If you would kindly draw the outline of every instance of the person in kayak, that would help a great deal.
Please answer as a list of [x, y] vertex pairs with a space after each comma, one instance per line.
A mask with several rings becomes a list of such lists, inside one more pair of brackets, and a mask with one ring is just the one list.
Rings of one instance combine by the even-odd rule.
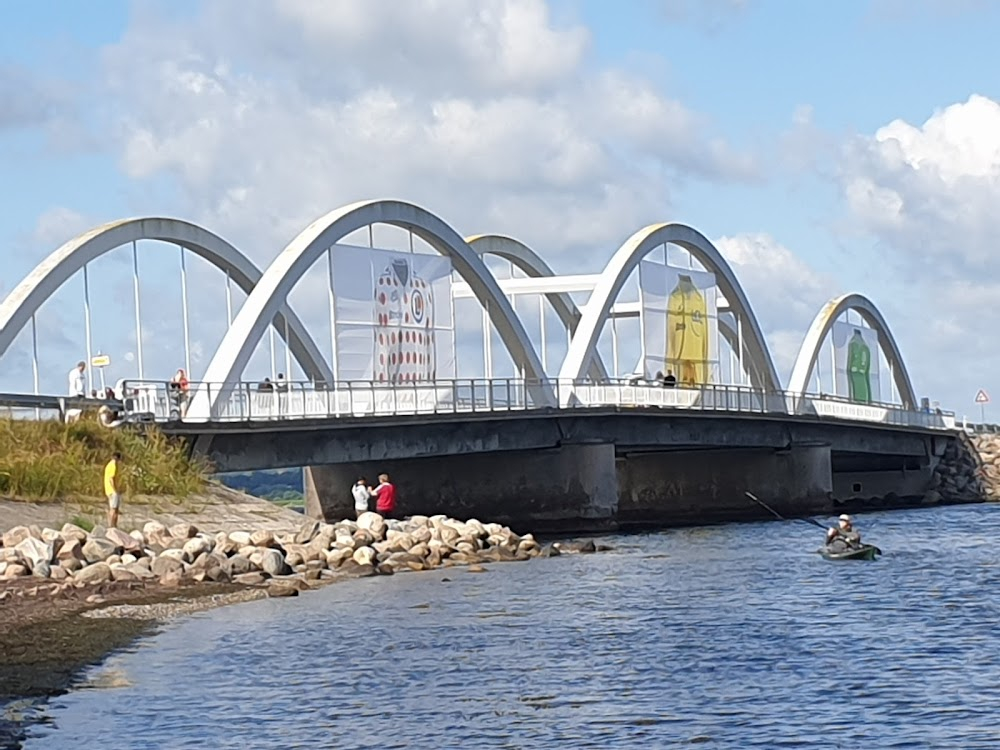
[[838, 526], [828, 529], [826, 537], [826, 546], [835, 552], [847, 551], [849, 549], [859, 549], [861, 546], [861, 533], [854, 529], [851, 517], [847, 514], [840, 514]]

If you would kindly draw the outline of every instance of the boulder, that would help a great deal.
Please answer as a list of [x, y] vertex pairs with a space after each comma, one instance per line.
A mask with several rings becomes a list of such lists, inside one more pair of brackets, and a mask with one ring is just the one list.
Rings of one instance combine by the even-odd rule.
[[217, 539], [213, 549], [214, 553], [226, 556], [234, 554], [238, 551], [239, 547], [236, 543], [223, 533], [222, 539]]
[[110, 565], [121, 564], [122, 560], [121, 556], [117, 554], [113, 554], [104, 560], [106, 562]]
[[302, 565], [305, 563], [305, 558], [302, 551], [298, 549], [288, 549], [286, 551], [285, 560], [286, 564], [294, 568], [294, 567]]
[[380, 538], [367, 529], [358, 529], [352, 534], [353, 548], [356, 550], [364, 546], [370, 546]]
[[361, 514], [357, 520], [358, 529], [371, 532], [375, 539], [379, 539], [383, 537], [386, 529], [385, 519], [378, 513], [368, 511]]
[[179, 523], [169, 527], [169, 532], [171, 536], [177, 539], [187, 539], [195, 537], [198, 532], [197, 528], [193, 525], [188, 523]]
[[251, 544], [251, 536], [250, 532], [240, 531], [229, 532], [228, 537], [238, 548], [248, 546]]
[[250, 542], [253, 546], [267, 548], [272, 547], [275, 543], [274, 535], [271, 531], [264, 529], [253, 532], [250, 536]]
[[315, 538], [320, 531], [321, 523], [316, 520], [310, 520], [305, 522], [299, 531], [295, 535], [293, 539], [293, 543], [303, 544], [307, 544]]
[[340, 547], [329, 551], [326, 557], [328, 568], [335, 569], [339, 567], [348, 560], [353, 559], [354, 552], [352, 549]]
[[223, 569], [233, 578], [250, 572], [250, 563], [248, 558], [240, 554], [238, 554], [228, 558], [223, 565]]
[[141, 545], [135, 538], [121, 530], [116, 528], [110, 528], [106, 533], [105, 538], [124, 551], [134, 553], [141, 551]]
[[4, 548], [13, 548], [20, 543], [31, 536], [29, 528], [25, 526], [15, 526], [3, 533], [2, 540]]
[[58, 565], [51, 566], [49, 578], [54, 581], [64, 581], [69, 577], [70, 573], [64, 568]]
[[408, 526], [412, 529], [423, 528], [429, 526], [429, 518], [424, 515], [415, 515], [408, 518], [407, 521]]
[[[376, 557], [376, 551], [371, 547], [366, 546], [355, 550], [352, 557], [355, 562], [360, 566], [373, 565]], [[362, 514], [363, 519], [366, 514]]]
[[209, 552], [213, 546], [208, 539], [201, 537], [195, 537], [190, 539], [183, 545], [182, 550], [189, 558], [193, 560], [199, 557], [199, 555]]
[[41, 540], [44, 542], [50, 542], [54, 543], [58, 541], [61, 545], [62, 541], [62, 537], [59, 531], [47, 527], [42, 529], [41, 536]]
[[141, 547], [145, 543], [145, 539], [142, 532], [139, 530], [133, 530], [128, 533], [139, 545]]
[[273, 549], [267, 549], [264, 552], [260, 566], [262, 570], [272, 576], [287, 575], [290, 571], [285, 560], [281, 553]]
[[259, 585], [264, 583], [267, 579], [266, 574], [259, 572], [247, 572], [249, 573], [240, 574], [233, 577], [233, 582], [245, 585]]
[[4, 579], [10, 579], [28, 575], [29, 571], [28, 566], [16, 563], [8, 563], [4, 572]]
[[28, 564], [33, 571], [37, 564], [42, 562], [49, 563], [53, 558], [53, 544], [50, 542], [45, 542], [30, 536], [24, 539], [15, 545], [14, 548]]
[[124, 569], [131, 573], [138, 580], [143, 580], [155, 578], [156, 576], [149, 568], [137, 563], [129, 563], [124, 565]]
[[299, 595], [299, 590], [293, 586], [287, 584], [283, 582], [270, 581], [267, 588], [267, 595], [270, 597], [293, 597]]
[[168, 534], [166, 527], [161, 523], [157, 521], [150, 521], [143, 525], [142, 534], [147, 538], [153, 536], [164, 536]]
[[134, 554], [126, 553], [121, 556], [121, 560], [122, 564], [127, 565], [136, 562], [138, 558]]
[[85, 560], [89, 563], [94, 563], [101, 562], [117, 552], [117, 548], [115, 544], [107, 539], [95, 537], [90, 537], [81, 549]]
[[60, 535], [64, 541], [68, 541], [72, 539], [79, 541], [81, 545], [87, 540], [87, 532], [82, 528], [76, 525], [69, 523], [65, 523], [60, 530]]
[[222, 566], [215, 566], [217, 567], [212, 567], [207, 570], [206, 575], [207, 579], [215, 582], [226, 583], [231, 582], [231, 577]]
[[74, 573], [73, 578], [74, 582], [85, 584], [95, 584], [104, 583], [110, 581], [112, 576], [112, 571], [109, 565], [104, 562], [97, 562]]
[[32, 566], [32, 575], [41, 578], [50, 578], [52, 571], [52, 567], [48, 561], [40, 560]]
[[178, 562], [186, 563], [190, 562], [190, 558], [183, 549], [168, 549], [161, 552], [157, 559], [163, 558], [172, 559]]
[[410, 554], [422, 559], [427, 557], [430, 551], [428, 545], [425, 543], [420, 543], [415, 545], [407, 550]]
[[151, 569], [151, 574], [156, 577], [162, 578], [171, 572], [183, 573], [184, 568], [182, 562], [172, 557], [164, 556], [159, 556], [152, 560]]
[[388, 530], [386, 534], [386, 539], [389, 551], [398, 551], [402, 552], [407, 550], [416, 544], [415, 539], [408, 533], [399, 531]]
[[426, 526], [420, 526], [412, 531], [410, 535], [416, 544], [425, 543], [429, 542], [432, 537], [432, 530]]
[[81, 557], [76, 557], [58, 558], [58, 566], [69, 572], [73, 572], [79, 570], [84, 567], [84, 562], [81, 554]]
[[111, 568], [111, 576], [113, 581], [138, 581], [139, 577], [127, 568], [123, 566], [119, 566]]

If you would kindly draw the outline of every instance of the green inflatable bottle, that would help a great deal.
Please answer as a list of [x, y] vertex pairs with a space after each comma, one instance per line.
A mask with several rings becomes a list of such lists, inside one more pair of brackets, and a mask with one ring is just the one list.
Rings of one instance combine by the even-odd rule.
[[872, 399], [871, 394], [870, 374], [871, 362], [871, 350], [864, 340], [859, 330], [855, 330], [848, 344], [847, 359], [847, 373], [849, 396], [850, 400], [862, 403], [870, 403]]

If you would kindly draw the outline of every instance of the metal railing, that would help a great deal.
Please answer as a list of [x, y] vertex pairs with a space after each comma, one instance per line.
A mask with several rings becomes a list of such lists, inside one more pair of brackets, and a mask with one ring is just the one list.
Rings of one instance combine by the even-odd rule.
[[897, 404], [860, 404], [828, 395], [799, 395], [781, 391], [771, 392], [742, 386], [708, 385], [697, 387], [669, 386], [647, 381], [611, 380], [604, 382], [496, 378], [488, 379], [461, 379], [393, 384], [368, 381], [343, 381], [331, 386], [321, 383], [295, 381], [218, 383], [191, 382], [185, 392], [162, 381], [125, 381], [122, 385], [126, 420], [209, 422], [235, 422], [413, 415], [494, 413], [544, 409], [575, 410], [612, 407], [623, 408], [657, 408], [689, 411], [809, 416], [820, 419], [845, 420], [927, 428], [956, 429], [956, 418], [952, 412], [908, 410]]

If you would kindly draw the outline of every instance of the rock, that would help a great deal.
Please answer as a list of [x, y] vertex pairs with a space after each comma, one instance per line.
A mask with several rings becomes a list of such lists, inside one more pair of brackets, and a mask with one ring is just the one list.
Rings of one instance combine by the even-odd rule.
[[430, 551], [428, 545], [424, 543], [415, 544], [415, 545], [407, 550], [410, 554], [419, 558], [426, 558]]
[[96, 562], [74, 573], [73, 578], [75, 582], [89, 585], [94, 584], [104, 583], [112, 579], [112, 571], [109, 565], [104, 562]]
[[142, 534], [147, 538], [153, 536], [164, 536], [168, 534], [166, 527], [161, 523], [157, 521], [150, 521], [143, 525]]
[[121, 556], [121, 562], [126, 565], [136, 562], [138, 558], [134, 554], [126, 553]]
[[293, 597], [299, 595], [299, 590], [292, 586], [274, 581], [268, 583], [267, 594], [270, 597]]
[[472, 564], [468, 566], [467, 571], [469, 573], [481, 573], [488, 572], [488, 569], [478, 564]]
[[268, 548], [273, 546], [275, 542], [274, 536], [272, 532], [268, 530], [257, 530], [250, 535], [250, 542], [253, 546], [258, 547]]
[[242, 555], [238, 554], [228, 558], [223, 565], [223, 569], [233, 578], [250, 572], [250, 564], [248, 558]]
[[218, 566], [207, 569], [206, 576], [209, 580], [216, 582], [227, 583], [232, 579], [222, 566]]
[[264, 583], [267, 579], [266, 575], [260, 572], [249, 572], [233, 576], [233, 582], [245, 585], [259, 585]]
[[65, 523], [60, 530], [60, 536], [63, 538], [64, 542], [75, 539], [82, 545], [87, 539], [87, 532], [82, 528], [76, 525], [69, 523]]
[[139, 545], [140, 547], [144, 544], [145, 540], [142, 532], [138, 530], [133, 530], [128, 533]]
[[424, 515], [415, 515], [408, 518], [407, 523], [411, 529], [416, 529], [426, 527], [429, 525], [429, 518]]
[[8, 563], [4, 572], [4, 579], [11, 579], [28, 575], [29, 571], [28, 566], [16, 563]]
[[301, 565], [304, 565], [305, 561], [303, 554], [298, 550], [292, 549], [286, 551], [285, 560], [286, 564], [294, 568]]
[[226, 535], [222, 535], [222, 539], [217, 539], [216, 543], [213, 549], [213, 553], [229, 556], [236, 553], [240, 547]]
[[386, 539], [389, 551], [397, 551], [404, 552], [408, 550], [416, 544], [414, 537], [408, 533], [399, 531], [388, 530], [386, 534]]
[[321, 523], [315, 520], [311, 520], [304, 523], [300, 530], [295, 535], [293, 541], [299, 544], [308, 544], [320, 531]]
[[264, 553], [260, 566], [262, 570], [272, 576], [287, 575], [290, 571], [285, 560], [281, 553], [273, 549], [267, 549]]
[[251, 534], [244, 531], [235, 531], [229, 533], [228, 538], [239, 547], [249, 546], [251, 543]]
[[121, 556], [117, 555], [118, 554], [114, 554], [103, 560], [110, 565], [121, 564], [122, 560]]
[[106, 533], [105, 538], [109, 541], [113, 543], [119, 548], [124, 551], [133, 553], [141, 551], [141, 544], [129, 534], [117, 528], [111, 528]]
[[107, 529], [106, 527], [100, 524], [96, 524], [89, 534], [90, 539], [94, 537], [104, 539], [106, 535]]
[[541, 550], [540, 555], [542, 557], [555, 557], [561, 555], [559, 548], [553, 544], [549, 544], [544, 546]]
[[55, 581], [65, 581], [70, 575], [69, 571], [59, 565], [50, 566], [50, 578]]
[[32, 575], [39, 578], [49, 578], [51, 575], [52, 567], [48, 561], [41, 560], [32, 565]]
[[560, 554], [575, 553], [591, 553], [596, 552], [596, 545], [592, 539], [581, 542], [572, 542], [554, 543], [553, 547], [559, 550]]
[[[370, 565], [374, 563], [376, 556], [376, 551], [371, 547], [362, 547], [354, 551], [353, 555], [353, 559], [359, 566]], [[362, 519], [365, 515], [367, 514], [362, 514]]]
[[384, 518], [378, 513], [367, 511], [359, 516], [357, 523], [359, 530], [364, 530], [370, 532], [376, 540], [382, 538], [386, 530], [386, 526]]
[[26, 539], [31, 538], [31, 533], [27, 526], [15, 526], [3, 533], [2, 540], [4, 548], [13, 548]]
[[191, 524], [187, 523], [179, 523], [170, 527], [169, 530], [170, 535], [176, 539], [189, 539], [195, 537], [198, 532], [197, 528]]
[[112, 555], [117, 553], [118, 549], [114, 543], [104, 538], [90, 537], [82, 548], [82, 553], [87, 563], [95, 563], [102, 562]]
[[151, 568], [152, 575], [160, 578], [172, 572], [183, 573], [183, 562], [173, 557], [162, 555], [157, 557], [152, 561]]
[[326, 558], [327, 564], [329, 568], [334, 569], [339, 568], [345, 561], [353, 559], [354, 551], [349, 548], [335, 548], [327, 553]]
[[137, 563], [129, 563], [124, 565], [124, 569], [126, 570], [136, 577], [137, 580], [143, 580], [155, 578], [156, 576], [150, 569], [136, 562]]
[[53, 558], [53, 546], [51, 542], [44, 542], [34, 537], [28, 536], [14, 546], [14, 550], [19, 553], [23, 560], [27, 562], [29, 567], [33, 570], [37, 564], [42, 562], [49, 563]]
[[202, 537], [195, 537], [190, 539], [183, 545], [182, 550], [191, 560], [195, 560], [200, 555], [209, 552], [212, 548], [212, 544], [206, 539]]
[[111, 568], [112, 581], [135, 581], [139, 580], [138, 576], [123, 566]]
[[173, 570], [166, 573], [160, 578], [159, 582], [162, 587], [169, 588], [179, 587], [182, 584], [183, 572]]

